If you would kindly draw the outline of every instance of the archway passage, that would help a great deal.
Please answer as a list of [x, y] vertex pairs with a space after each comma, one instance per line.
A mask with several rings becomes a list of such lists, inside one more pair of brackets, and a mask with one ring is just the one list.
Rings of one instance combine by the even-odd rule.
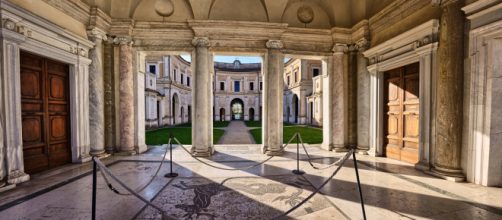
[[254, 108], [250, 108], [249, 111], [249, 121], [254, 121], [254, 115], [255, 113]]
[[244, 106], [244, 102], [240, 99], [237, 98], [232, 100], [230, 105], [232, 116], [232, 120], [244, 120], [244, 110], [243, 112]]
[[225, 109], [224, 108], [220, 108], [220, 121], [225, 121]]
[[172, 110], [171, 114], [172, 118], [172, 124], [175, 125], [177, 120], [176, 121], [177, 116], [176, 111], [177, 113], [176, 109], [178, 108], [179, 104], [179, 99], [177, 94], [174, 94], [172, 98]]
[[299, 113], [299, 100], [297, 95], [295, 94], [293, 97], [293, 101], [292, 105], [293, 103], [294, 117], [294, 123], [298, 123], [299, 122], [298, 118], [299, 116], [298, 111]]

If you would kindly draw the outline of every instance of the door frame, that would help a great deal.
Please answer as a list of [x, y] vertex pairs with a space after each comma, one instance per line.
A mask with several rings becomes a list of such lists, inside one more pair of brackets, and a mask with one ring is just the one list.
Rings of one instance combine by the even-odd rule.
[[380, 156], [384, 155], [384, 124], [385, 104], [383, 99], [384, 95], [384, 72], [414, 63], [419, 63], [419, 100], [420, 104], [419, 111], [419, 162], [415, 165], [418, 169], [429, 170], [432, 164], [434, 144], [435, 140], [433, 139], [435, 130], [434, 118], [435, 112], [435, 105], [434, 101], [435, 93], [435, 78], [438, 70], [437, 59], [439, 20], [433, 19], [379, 45], [369, 49], [363, 53], [365, 57], [369, 58], [369, 64], [368, 69], [370, 76], [369, 95], [370, 93], [370, 125], [369, 129], [370, 147], [369, 154], [375, 156]]

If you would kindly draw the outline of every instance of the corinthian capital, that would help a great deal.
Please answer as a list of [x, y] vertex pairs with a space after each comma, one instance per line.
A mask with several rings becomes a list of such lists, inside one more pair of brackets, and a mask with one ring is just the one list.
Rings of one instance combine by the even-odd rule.
[[283, 48], [283, 44], [281, 40], [268, 40], [266, 44], [266, 47], [270, 49], [281, 49]]
[[133, 43], [133, 39], [129, 36], [119, 36], [115, 38], [114, 37], [114, 42], [115, 44], [126, 45], [132, 45]]
[[208, 38], [206, 37], [194, 37], [194, 39], [192, 41], [192, 45], [196, 47], [208, 47], [210, 46], [210, 42]]
[[357, 50], [361, 52], [366, 51], [364, 50], [368, 49], [369, 45], [369, 41], [365, 38], [362, 38], [355, 43], [356, 47]]
[[335, 54], [340, 53], [346, 53], [348, 50], [348, 46], [345, 44], [341, 44], [337, 43], [337, 45], [336, 43], [332, 50]]

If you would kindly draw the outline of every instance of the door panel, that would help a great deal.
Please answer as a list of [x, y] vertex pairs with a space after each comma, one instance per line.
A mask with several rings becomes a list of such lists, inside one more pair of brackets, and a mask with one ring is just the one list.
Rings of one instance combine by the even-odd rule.
[[21, 52], [21, 64], [20, 73], [21, 81], [22, 115], [22, 130], [25, 171], [30, 174], [42, 171], [64, 164], [69, 163], [71, 159], [69, 130], [69, 126], [68, 77], [69, 70], [67, 65], [46, 59], [29, 53]]
[[386, 133], [384, 142], [385, 152], [387, 157], [411, 163], [418, 163], [419, 129], [419, 79], [418, 64], [411, 64], [411, 65], [386, 72], [385, 74], [386, 82], [385, 86], [387, 93], [385, 94], [386, 108], [386, 121], [385, 119]]

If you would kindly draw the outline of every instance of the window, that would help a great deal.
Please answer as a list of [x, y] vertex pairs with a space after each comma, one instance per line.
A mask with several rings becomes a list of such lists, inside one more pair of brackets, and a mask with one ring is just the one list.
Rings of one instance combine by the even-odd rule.
[[240, 92], [240, 81], [234, 81], [234, 92]]
[[220, 91], [224, 91], [225, 89], [225, 83], [224, 82], [220, 82]]
[[294, 75], [295, 83], [298, 82], [298, 72], [296, 71], [295, 70]]
[[254, 82], [250, 82], [249, 87], [249, 88], [252, 92], [254, 89]]
[[263, 91], [263, 82], [260, 82], [259, 86], [261, 91], [262, 89]]
[[173, 73], [174, 81], [178, 80], [177, 79], [177, 70], [175, 69], [174, 68]]
[[150, 78], [150, 86], [153, 86], [153, 82]]
[[187, 76], [187, 86], [190, 87], [190, 77]]
[[153, 65], [151, 64], [147, 67], [149, 68], [149, 72], [155, 74], [156, 74], [156, 65]]
[[184, 74], [179, 75], [182, 77], [180, 77], [181, 83], [182, 85], [184, 82]]
[[290, 83], [290, 76], [288, 74], [287, 79], [287, 84], [289, 87]]
[[318, 76], [320, 71], [319, 70], [318, 68], [314, 68], [313, 71], [313, 77], [314, 77]]

